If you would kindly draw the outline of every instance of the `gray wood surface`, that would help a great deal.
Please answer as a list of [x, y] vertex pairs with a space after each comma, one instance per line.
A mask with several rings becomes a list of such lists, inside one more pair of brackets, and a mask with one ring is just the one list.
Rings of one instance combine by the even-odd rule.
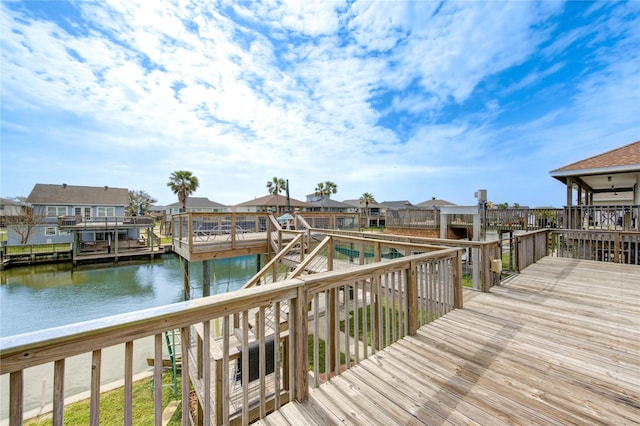
[[257, 424], [364, 424], [379, 425], [402, 424], [462, 424], [501, 425], [527, 424], [626, 425], [640, 424], [640, 266], [627, 265], [546, 257], [525, 269], [521, 274], [486, 293], [466, 292], [464, 309], [458, 309], [419, 329], [416, 335], [406, 337], [310, 392], [309, 398], [303, 403], [289, 403]]

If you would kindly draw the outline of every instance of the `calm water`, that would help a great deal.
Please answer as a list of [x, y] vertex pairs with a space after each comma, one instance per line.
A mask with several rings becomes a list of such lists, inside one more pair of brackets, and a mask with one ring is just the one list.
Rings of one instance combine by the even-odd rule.
[[[177, 256], [167, 254], [151, 263], [122, 265], [110, 267], [89, 267], [85, 266], [73, 268], [69, 264], [53, 265], [41, 265], [9, 269], [0, 273], [0, 336], [8, 336], [136, 310], [165, 305], [184, 300], [182, 267]], [[210, 266], [211, 278], [211, 294], [237, 290], [257, 272], [257, 256], [247, 256], [213, 261]], [[190, 268], [191, 276], [190, 281], [192, 298], [202, 296], [202, 262], [193, 262]]]
[[[165, 305], [184, 300], [183, 291], [183, 270], [177, 256], [167, 254], [151, 263], [92, 267], [79, 267], [73, 268], [69, 265], [42, 265], [9, 269], [0, 273], [0, 336], [4, 337], [141, 309]], [[237, 258], [212, 261], [210, 266], [211, 280], [211, 294], [237, 290], [257, 272], [257, 259], [255, 255]], [[24, 409], [28, 417], [50, 410], [53, 392], [53, 365], [49, 363], [24, 370]], [[70, 358], [65, 366], [65, 398], [88, 398], [91, 368], [91, 353]], [[101, 372], [101, 383], [106, 386], [123, 379], [124, 349], [123, 344], [103, 349], [103, 360]], [[143, 374], [151, 369], [146, 365], [146, 358], [154, 356], [153, 337], [136, 340], [134, 347], [134, 374]], [[0, 425], [7, 425], [9, 400], [8, 393], [8, 375], [1, 375], [0, 380]], [[202, 262], [191, 263], [191, 298], [202, 297]]]

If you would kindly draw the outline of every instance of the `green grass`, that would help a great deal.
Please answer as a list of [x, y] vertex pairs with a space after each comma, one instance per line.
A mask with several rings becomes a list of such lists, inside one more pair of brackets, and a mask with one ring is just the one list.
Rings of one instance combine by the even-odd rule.
[[[371, 321], [372, 321], [370, 309], [367, 308], [366, 316], [367, 336], [366, 344], [370, 346], [372, 344], [371, 340], [372, 336], [371, 334], [372, 330]], [[398, 305], [395, 310], [395, 325], [397, 333], [401, 333], [403, 329], [403, 322], [402, 324], [403, 315]], [[391, 318], [394, 314], [393, 310], [389, 306], [385, 311], [383, 307], [382, 316], [382, 333], [385, 333], [387, 329], [387, 317]], [[364, 319], [363, 308], [358, 308], [357, 318], [358, 317], [357, 325], [359, 332], [360, 339], [362, 340], [362, 330], [364, 330]], [[355, 335], [355, 331], [356, 322], [354, 319], [353, 312], [350, 312], [349, 331], [349, 335], [353, 338]], [[340, 323], [340, 329], [343, 333], [345, 330], [345, 322], [343, 319]], [[427, 315], [423, 311], [422, 314]], [[426, 321], [426, 315], [424, 319]]]
[[[326, 364], [325, 349], [325, 342], [323, 339], [319, 339], [319, 343], [318, 344], [319, 348], [318, 363], [319, 373], [324, 373]], [[314, 336], [309, 334], [308, 339], [308, 367], [309, 371], [313, 371], [314, 367], [314, 351], [313, 347], [314, 343]], [[340, 354], [340, 364], [342, 365], [346, 364], [346, 356], [342, 351]]]
[[[154, 425], [154, 414], [152, 378], [147, 378], [134, 382], [133, 387], [133, 425]], [[123, 405], [124, 393], [123, 387], [101, 394], [99, 425], [122, 425], [124, 413]], [[90, 400], [84, 400], [65, 406], [65, 425], [88, 425], [90, 420]], [[171, 386], [163, 388], [163, 407], [167, 406], [171, 400], [180, 400], [181, 381], [178, 375], [178, 395], [174, 395], [171, 388], [173, 383], [171, 372], [166, 372], [163, 376], [163, 383]], [[37, 426], [52, 425], [52, 419], [50, 414], [26, 420], [23, 425], [30, 426]], [[174, 414], [168, 425], [176, 426], [181, 424], [181, 404]]]

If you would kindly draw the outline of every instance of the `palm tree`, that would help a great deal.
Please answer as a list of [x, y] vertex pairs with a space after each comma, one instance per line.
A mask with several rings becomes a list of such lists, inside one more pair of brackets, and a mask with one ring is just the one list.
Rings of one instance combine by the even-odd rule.
[[279, 212], [279, 193], [286, 189], [286, 182], [283, 178], [273, 177], [273, 179], [267, 182], [266, 186], [270, 194], [276, 195], [276, 202], [277, 212]]
[[174, 171], [170, 176], [170, 180], [167, 185], [178, 197], [179, 201], [182, 205], [181, 212], [186, 212], [186, 206], [188, 197], [198, 188], [199, 184], [198, 178], [189, 171], [184, 171]]
[[323, 205], [323, 200], [325, 195], [330, 202], [330, 196], [337, 193], [337, 186], [334, 182], [330, 181], [326, 181], [323, 183], [318, 183], [315, 189], [315, 195], [320, 197], [321, 205], [321, 210]]
[[368, 229], [370, 223], [369, 214], [370, 216], [369, 208], [369, 204], [377, 203], [376, 202], [373, 194], [366, 192], [364, 193], [363, 193], [359, 200], [359, 201], [362, 205], [364, 202], [367, 215], [367, 227]]

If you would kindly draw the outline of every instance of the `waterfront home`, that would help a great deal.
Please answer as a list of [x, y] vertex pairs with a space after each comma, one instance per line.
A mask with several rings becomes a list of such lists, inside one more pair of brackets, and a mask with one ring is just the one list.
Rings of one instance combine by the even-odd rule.
[[[186, 213], [197, 212], [226, 212], [231, 210], [228, 206], [212, 201], [205, 197], [188, 197], [186, 205]], [[176, 202], [165, 206], [165, 214], [168, 219], [174, 214], [181, 213], [182, 204], [180, 202]]]
[[455, 205], [455, 204], [445, 200], [439, 199], [437, 199], [434, 197], [431, 199], [417, 204], [416, 207], [421, 208], [432, 209], [438, 209], [442, 206], [450, 206]]
[[302, 201], [289, 197], [277, 194], [270, 194], [265, 196], [246, 201], [236, 205], [233, 208], [234, 211], [239, 213], [246, 212], [272, 212], [275, 214], [284, 213], [290, 211], [310, 211], [314, 208], [313, 204]]
[[[98, 187], [61, 184], [36, 184], [26, 200], [33, 210], [35, 220], [27, 244], [71, 243], [74, 239], [71, 231], [58, 228], [60, 217], [74, 217], [83, 221], [100, 220], [104, 218], [123, 217], [129, 200], [128, 189], [105, 186]], [[81, 241], [107, 241], [115, 238], [112, 231], [102, 230], [85, 230], [80, 234]], [[20, 237], [16, 231], [10, 227], [8, 231], [8, 244], [20, 244]], [[122, 237], [136, 239], [138, 235], [138, 229], [122, 230]]]
[[306, 195], [306, 201], [313, 205], [312, 211], [323, 211], [345, 213], [354, 213], [358, 210], [353, 206], [349, 204], [332, 199], [330, 197], [317, 195], [315, 193]]
[[5, 227], [9, 223], [13, 222], [17, 218], [23, 216], [26, 208], [29, 208], [25, 204], [20, 202], [3, 198], [0, 198], [0, 226]]

